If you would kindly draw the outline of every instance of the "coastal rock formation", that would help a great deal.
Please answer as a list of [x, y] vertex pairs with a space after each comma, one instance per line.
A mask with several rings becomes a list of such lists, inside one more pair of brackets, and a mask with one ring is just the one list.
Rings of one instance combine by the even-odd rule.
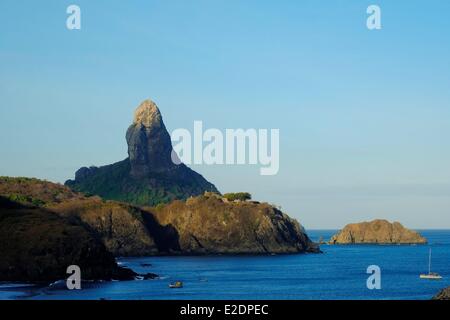
[[[216, 193], [206, 192], [203, 196], [192, 197], [184, 201], [174, 201], [170, 204], [151, 207], [138, 208], [131, 205], [112, 201], [105, 201], [98, 197], [86, 197], [71, 191], [67, 187], [36, 179], [16, 178], [0, 178], [0, 195], [21, 200], [23, 205], [39, 204], [40, 210], [44, 210], [55, 218], [62, 217], [61, 223], [70, 221], [71, 226], [77, 226], [87, 230], [103, 243], [107, 250], [115, 256], [185, 255], [190, 254], [258, 254], [316, 252], [320, 252], [319, 247], [309, 239], [301, 225], [296, 221], [269, 204], [250, 201], [231, 201]], [[45, 190], [52, 190], [50, 194]], [[38, 243], [38, 247], [43, 245]]]
[[386, 220], [374, 220], [370, 222], [355, 223], [347, 225], [339, 232], [330, 239], [330, 244], [424, 244], [428, 241], [415, 231], [410, 230], [404, 227], [398, 222], [391, 223]]
[[76, 222], [61, 217], [43, 208], [33, 207], [28, 207], [0, 196], [0, 281], [29, 281], [48, 282], [67, 278], [66, 268], [71, 265], [77, 265], [81, 268], [83, 280], [108, 280], [112, 279], [127, 280], [133, 279], [136, 274], [132, 271], [118, 266], [112, 254], [108, 252], [103, 244], [85, 228]]
[[177, 200], [164, 206], [141, 208], [113, 201], [104, 201], [97, 199], [88, 199], [81, 201], [70, 201], [50, 206], [51, 210], [65, 217], [78, 218], [94, 232], [103, 242], [107, 249], [116, 256], [188, 255], [219, 254], [257, 254], [280, 253], [320, 252], [318, 246], [310, 241], [300, 224], [269, 204], [260, 204], [249, 202], [225, 202], [218, 196], [197, 196], [184, 201]]
[[450, 300], [450, 287], [448, 287], [442, 290], [436, 295], [431, 299], [436, 300]]
[[70, 201], [50, 206], [51, 210], [63, 216], [80, 219], [82, 223], [88, 226], [104, 244], [109, 251], [115, 256], [145, 256], [156, 255], [173, 250], [178, 250], [176, 238], [176, 232], [173, 227], [169, 226], [163, 227], [156, 221], [153, 215], [138, 208], [130, 205], [113, 201], [104, 201], [94, 198], [81, 201]]
[[163, 236], [166, 234], [170, 235], [171, 227], [161, 227], [154, 221], [153, 216], [136, 207], [123, 203], [112, 201], [106, 201], [96, 196], [87, 197], [62, 185], [33, 178], [20, 178], [0, 177], [0, 195], [28, 207], [33, 206], [44, 208], [69, 220], [73, 223], [81, 225], [95, 234], [96, 238], [101, 240], [109, 252], [116, 256], [141, 256], [158, 254], [160, 252], [167, 251], [166, 247], [171, 245], [170, 241]]
[[159, 110], [153, 101], [146, 100], [135, 110], [135, 114], [133, 122], [127, 130], [126, 137], [128, 148], [129, 159], [131, 168], [130, 174], [136, 178], [144, 178], [148, 176], [153, 172], [166, 172], [171, 170], [176, 166], [171, 159], [172, 146], [170, 136], [165, 127]]
[[318, 245], [311, 241], [300, 224], [276, 208], [266, 203], [240, 201], [236, 202], [229, 202], [217, 195], [209, 193], [202, 196], [191, 198], [186, 201], [175, 201], [163, 207], [149, 208], [149, 212], [153, 213], [158, 222], [164, 226], [173, 226], [177, 233], [179, 250], [185, 254], [257, 254], [280, 253], [320, 252]]
[[75, 174], [75, 180], [67, 180], [66, 185], [76, 191], [98, 195], [105, 199], [116, 200], [138, 205], [155, 205], [159, 203], [166, 203], [176, 199], [185, 199], [191, 196], [199, 195], [206, 191], [217, 191], [216, 187], [200, 175], [183, 164], [175, 164], [172, 160], [172, 146], [169, 134], [166, 129], [160, 112], [155, 103], [149, 100], [144, 100], [136, 110], [133, 122], [128, 129], [126, 135], [129, 157], [122, 161], [110, 165], [99, 167], [81, 168]]

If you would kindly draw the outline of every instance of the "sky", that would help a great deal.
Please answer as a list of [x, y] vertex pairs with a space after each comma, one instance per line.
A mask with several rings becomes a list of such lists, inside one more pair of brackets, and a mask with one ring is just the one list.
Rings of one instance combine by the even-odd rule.
[[[201, 120], [205, 128], [259, 128], [280, 130], [280, 169], [276, 176], [261, 176], [257, 165], [192, 165], [222, 192], [249, 191], [254, 199], [276, 204], [309, 229], [336, 229], [348, 223], [381, 218], [398, 221], [411, 228], [450, 228], [450, 18], [450, 1], [426, 0], [369, 1], [359, 0], [285, 1], [249, 0], [110, 1], [102, 0], [41, 1], [1, 0], [0, 6], [0, 175], [36, 177], [62, 183], [74, 177], [74, 171], [83, 166], [111, 164], [127, 157], [125, 131], [132, 121], [134, 109], [146, 98], [157, 102], [169, 133], [178, 128], [192, 129], [194, 121]], [[371, 3], [381, 7], [382, 30], [368, 30], [366, 9]], [[81, 7], [81, 30], [68, 30], [66, 9], [71, 3]]]

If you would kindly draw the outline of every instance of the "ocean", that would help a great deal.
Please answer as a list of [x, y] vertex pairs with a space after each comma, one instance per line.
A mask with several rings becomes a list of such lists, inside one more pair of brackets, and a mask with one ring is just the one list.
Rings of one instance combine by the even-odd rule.
[[[337, 246], [321, 245], [323, 254], [309, 254], [254, 256], [160, 257], [132, 258], [121, 258], [117, 260], [122, 266], [127, 266], [139, 273], [151, 272], [160, 275], [160, 279], [148, 280], [101, 282], [83, 282], [81, 290], [66, 290], [63, 281], [48, 287], [38, 287], [16, 284], [0, 284], [0, 299], [158, 299], [389, 299], [429, 299], [441, 289], [450, 285], [450, 230], [419, 230], [429, 241], [429, 245], [351, 245]], [[368, 276], [367, 267], [371, 265], [378, 265], [381, 270], [381, 289], [368, 289], [366, 284]], [[437, 272], [443, 276], [442, 280], [421, 280], [418, 274], [428, 272], [428, 260], [429, 248], [432, 248], [432, 271]], [[309, 230], [308, 234], [316, 242], [321, 237], [328, 240], [337, 230]], [[168, 289], [168, 284], [176, 280], [182, 280], [185, 287], [178, 289]]]

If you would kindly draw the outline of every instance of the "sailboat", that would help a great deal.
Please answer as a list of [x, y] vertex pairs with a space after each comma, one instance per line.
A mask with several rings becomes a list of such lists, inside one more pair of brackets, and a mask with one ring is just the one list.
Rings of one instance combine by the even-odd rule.
[[432, 252], [430, 247], [429, 254], [429, 270], [428, 274], [420, 274], [420, 278], [423, 279], [437, 280], [442, 279], [442, 275], [441, 277], [438, 273], [432, 272], [431, 271], [431, 258]]

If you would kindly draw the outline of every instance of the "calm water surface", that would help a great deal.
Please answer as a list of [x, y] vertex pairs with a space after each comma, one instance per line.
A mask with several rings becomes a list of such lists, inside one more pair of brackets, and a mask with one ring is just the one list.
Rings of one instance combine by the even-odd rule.
[[[404, 246], [384, 246], [366, 245], [334, 246], [322, 245], [323, 254], [307, 254], [264, 256], [169, 257], [129, 258], [118, 259], [119, 263], [141, 273], [152, 272], [162, 276], [158, 280], [83, 283], [83, 289], [70, 291], [65, 289], [63, 281], [53, 286], [43, 288], [5, 284], [0, 285], [0, 299], [199, 299], [429, 299], [441, 289], [450, 285], [450, 230], [425, 230], [420, 231], [429, 241], [430, 245]], [[374, 264], [380, 266], [382, 273], [382, 290], [370, 290], [366, 288], [367, 267]], [[419, 274], [428, 271], [428, 251], [430, 246], [433, 252], [432, 269], [444, 276], [442, 281], [419, 280]], [[311, 230], [307, 233], [316, 241], [321, 237], [328, 240], [337, 230]], [[168, 289], [168, 283], [181, 279], [185, 286], [181, 289]]]

